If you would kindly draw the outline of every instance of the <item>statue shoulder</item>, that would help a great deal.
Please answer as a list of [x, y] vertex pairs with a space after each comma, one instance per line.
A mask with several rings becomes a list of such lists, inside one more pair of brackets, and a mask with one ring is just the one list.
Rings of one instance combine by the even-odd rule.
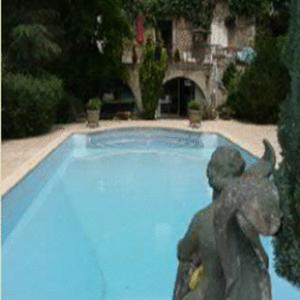
[[202, 226], [200, 225], [204, 223], [205, 223], [213, 218], [214, 203], [211, 203], [211, 204], [199, 211], [195, 214], [192, 220], [191, 225], [191, 226], [196, 227]]

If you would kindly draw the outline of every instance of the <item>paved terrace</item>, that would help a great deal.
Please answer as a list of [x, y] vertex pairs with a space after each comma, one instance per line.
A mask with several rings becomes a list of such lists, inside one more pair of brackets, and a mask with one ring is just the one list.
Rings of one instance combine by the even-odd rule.
[[191, 130], [195, 132], [210, 132], [219, 133], [236, 143], [253, 154], [258, 156], [262, 155], [264, 149], [262, 141], [265, 137], [271, 142], [275, 149], [278, 161], [280, 158], [280, 147], [277, 138], [277, 127], [269, 125], [265, 126], [246, 124], [235, 121], [225, 121], [221, 120], [213, 121], [204, 121], [199, 129], [190, 129], [188, 120], [164, 120], [148, 121], [141, 120], [137, 121], [100, 121], [100, 126], [95, 129], [88, 129], [84, 123], [80, 123], [57, 126], [50, 133], [40, 136], [31, 138], [12, 140], [2, 142], [2, 158], [1, 162], [2, 170], [2, 181], [1, 194], [5, 193], [11, 188], [62, 142], [73, 133], [80, 132], [95, 132], [113, 128], [136, 127], [158, 127]]

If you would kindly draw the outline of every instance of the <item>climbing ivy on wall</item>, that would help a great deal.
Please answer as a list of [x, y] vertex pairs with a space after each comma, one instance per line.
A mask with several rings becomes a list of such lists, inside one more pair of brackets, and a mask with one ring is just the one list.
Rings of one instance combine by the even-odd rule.
[[214, 2], [213, 0], [147, 0], [143, 1], [139, 0], [129, 0], [124, 3], [124, 8], [128, 13], [130, 17], [134, 20], [138, 14], [143, 14], [148, 21], [155, 23], [157, 19], [167, 17], [175, 17], [177, 18], [182, 17], [189, 21], [196, 27], [200, 26], [204, 29], [209, 30], [212, 19], [213, 14]]
[[252, 1], [246, 0], [228, 0], [228, 3], [230, 11], [232, 15], [241, 16], [241, 15], [248, 16], [253, 16], [257, 17], [271, 9], [271, 1], [269, 0], [250, 0]]
[[[212, 21], [214, 8], [215, 6], [216, 0], [143, 0], [145, 1], [137, 0], [124, 0], [124, 7], [132, 19], [133, 21], [138, 14], [143, 14], [148, 21], [155, 22], [158, 18], [171, 17], [182, 17], [191, 22], [194, 27], [201, 27], [206, 30], [209, 30]], [[228, 0], [229, 8], [232, 16], [253, 16], [258, 17], [270, 11], [272, 0]]]
[[165, 2], [164, 9], [165, 9], [165, 13], [174, 17], [182, 17], [189, 21], [196, 27], [200, 26], [204, 29], [209, 30], [213, 15], [214, 5], [215, 1], [209, 0], [163, 0], [165, 1], [159, 0]]

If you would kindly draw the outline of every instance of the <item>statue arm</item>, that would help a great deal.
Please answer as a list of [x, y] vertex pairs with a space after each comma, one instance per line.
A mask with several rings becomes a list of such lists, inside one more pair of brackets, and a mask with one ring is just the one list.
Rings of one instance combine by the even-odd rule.
[[243, 232], [252, 245], [259, 258], [267, 270], [269, 265], [269, 261], [268, 256], [262, 244], [258, 234], [256, 230], [251, 226], [249, 222], [245, 220], [241, 214], [237, 214], [237, 216], [238, 222]]
[[267, 270], [269, 266], [269, 261], [268, 256], [262, 244], [258, 234], [254, 232], [249, 231], [245, 233], [246, 237], [248, 238], [252, 245], [261, 262], [264, 266]]
[[232, 236], [228, 235], [225, 231], [221, 229], [217, 229], [216, 238], [216, 244], [221, 262], [223, 270], [226, 280], [226, 284], [225, 299], [239, 299], [238, 295], [241, 288], [239, 281], [241, 277], [241, 265], [240, 256], [238, 252], [238, 249], [235, 243], [232, 243]]
[[192, 261], [193, 259], [193, 255], [197, 250], [197, 219], [195, 215], [183, 239], [179, 242], [178, 246], [177, 251], [178, 260], [183, 262]]

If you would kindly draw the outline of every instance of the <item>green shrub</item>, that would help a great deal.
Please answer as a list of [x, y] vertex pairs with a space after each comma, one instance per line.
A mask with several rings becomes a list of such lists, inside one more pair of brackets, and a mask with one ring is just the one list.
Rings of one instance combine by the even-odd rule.
[[234, 112], [232, 111], [231, 107], [228, 106], [228, 104], [222, 104], [224, 105], [220, 105], [217, 109], [218, 114], [221, 119], [225, 120], [229, 120], [234, 116]]
[[7, 73], [3, 79], [3, 95], [2, 112], [3, 122], [2, 133], [4, 138], [17, 138], [40, 134], [48, 131], [51, 127], [55, 120], [55, 114], [56, 106], [63, 94], [63, 88], [62, 81], [53, 76], [50, 76], [39, 79], [37, 79], [29, 75]]
[[278, 274], [285, 277], [296, 286], [300, 287], [300, 195], [300, 162], [299, 158], [300, 148], [300, 54], [300, 33], [299, 29], [300, 11], [300, 0], [291, 0], [291, 19], [289, 33], [289, 42], [287, 50], [285, 54], [287, 64], [291, 78], [291, 91], [289, 95], [282, 104], [278, 134], [281, 147], [283, 159], [279, 169], [275, 174], [275, 181], [279, 191], [283, 217], [281, 221], [281, 228], [274, 241], [275, 249], [275, 267]]
[[223, 84], [228, 91], [230, 91], [232, 86], [235, 85], [236, 79], [238, 74], [236, 66], [234, 63], [230, 63], [226, 69], [223, 76], [222, 80]]
[[256, 123], [274, 123], [278, 122], [279, 104], [285, 99], [289, 89], [289, 76], [286, 68], [281, 59], [282, 47], [282, 40], [265, 35], [259, 38], [257, 45], [257, 55], [253, 63], [247, 67], [244, 73], [240, 76], [234, 76], [229, 80], [225, 80], [229, 94], [228, 99], [228, 103], [234, 112], [236, 117], [240, 119]]
[[84, 106], [81, 100], [68, 93], [64, 93], [63, 97], [61, 99], [58, 103], [56, 109], [56, 123], [66, 123], [75, 122], [77, 119], [78, 115], [80, 115], [80, 113], [84, 112]]
[[88, 110], [99, 110], [101, 108], [102, 104], [100, 98], [96, 97], [91, 99], [90, 99], [87, 104], [86, 106]]
[[226, 104], [222, 105], [223, 106], [218, 107], [218, 111], [220, 118], [225, 119], [230, 119], [230, 118], [235, 116], [235, 104], [238, 102], [237, 97], [238, 99], [239, 85], [242, 74], [242, 71], [238, 71], [236, 64], [233, 63], [229, 64], [229, 65], [224, 73], [222, 81], [228, 93], [228, 95]]
[[271, 6], [271, 1], [269, 0], [250, 0], [252, 1], [246, 0], [229, 0], [228, 2], [229, 8], [231, 13], [235, 15], [258, 16], [269, 10]]
[[191, 100], [188, 104], [188, 108], [191, 110], [196, 110], [202, 112], [203, 110], [203, 106], [200, 101], [195, 100]]
[[167, 70], [167, 65], [168, 57], [165, 49], [155, 45], [153, 41], [149, 39], [146, 44], [143, 53], [143, 60], [139, 70], [139, 78], [141, 89], [143, 108], [143, 114], [144, 118], [149, 119], [154, 119], [155, 115], [156, 108], [157, 108], [162, 89], [162, 85], [166, 70]]

